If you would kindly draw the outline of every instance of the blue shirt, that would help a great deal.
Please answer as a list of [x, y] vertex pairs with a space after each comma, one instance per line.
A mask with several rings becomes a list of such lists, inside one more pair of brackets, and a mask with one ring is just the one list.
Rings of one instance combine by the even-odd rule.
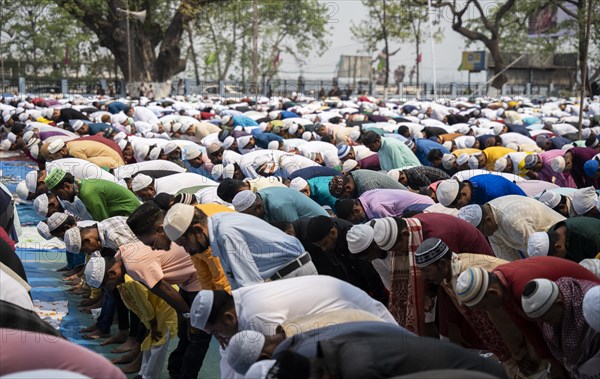
[[115, 114], [119, 113], [128, 107], [127, 105], [121, 102], [112, 102], [107, 105], [107, 108], [110, 114]]
[[275, 141], [282, 143], [284, 142], [283, 138], [276, 134], [272, 133], [268, 133], [261, 132], [259, 128], [252, 130], [252, 136], [254, 137], [256, 145], [257, 146], [263, 149], [267, 149], [270, 142]]
[[472, 186], [472, 190], [470, 204], [476, 204], [483, 205], [488, 202], [497, 198], [508, 195], [516, 195], [527, 196], [523, 190], [511, 181], [499, 175], [489, 174], [483, 174], [481, 175], [473, 176], [468, 181]]
[[324, 205], [328, 205], [334, 209], [335, 209], [335, 203], [337, 199], [333, 197], [329, 191], [329, 184], [333, 176], [324, 176], [320, 177], [317, 177], [307, 180], [310, 190], [310, 198], [322, 206]]
[[296, 118], [300, 117], [299, 115], [293, 112], [287, 111], [282, 111], [281, 113], [280, 111], [281, 117], [281, 119]]
[[251, 118], [243, 115], [232, 116], [233, 122], [233, 126], [240, 126], [244, 127], [253, 126], [259, 126], [257, 122]]
[[239, 213], [225, 212], [208, 217], [208, 236], [211, 249], [214, 256], [219, 258], [223, 269], [233, 289], [263, 282], [296, 259], [303, 255], [305, 250], [298, 239], [287, 234], [254, 216]]
[[432, 150], [436, 149], [440, 150], [444, 154], [450, 154], [450, 152], [447, 148], [440, 144], [434, 141], [428, 139], [418, 138], [415, 140], [416, 146], [416, 152], [415, 154], [421, 164], [427, 166], [432, 166], [428, 160], [428, 155]]
[[308, 217], [315, 217], [320, 215], [329, 216], [329, 214], [318, 204], [305, 195], [293, 189], [280, 187], [270, 187], [261, 190], [256, 193], [263, 199], [265, 214], [264, 219], [268, 222], [279, 221], [292, 222], [298, 219]]
[[108, 124], [104, 123], [88, 123], [89, 129], [89, 133], [87, 134], [93, 135], [98, 134], [96, 133], [103, 132], [104, 133], [107, 129], [114, 130], [115, 128]]

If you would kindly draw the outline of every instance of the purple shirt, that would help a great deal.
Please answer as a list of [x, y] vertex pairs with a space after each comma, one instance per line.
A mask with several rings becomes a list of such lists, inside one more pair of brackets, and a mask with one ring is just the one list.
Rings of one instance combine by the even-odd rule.
[[421, 204], [432, 205], [435, 204], [430, 197], [414, 193], [407, 190], [387, 189], [377, 189], [364, 192], [358, 199], [362, 205], [368, 219], [401, 216], [407, 208], [413, 205]]

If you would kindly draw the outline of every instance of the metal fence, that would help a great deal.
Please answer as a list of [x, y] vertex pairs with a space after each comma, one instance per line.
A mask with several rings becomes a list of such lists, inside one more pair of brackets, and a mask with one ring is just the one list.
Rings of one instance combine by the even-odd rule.
[[[496, 96], [500, 95], [538, 97], [556, 96], [569, 89], [545, 85], [540, 85], [533, 83], [507, 84], [500, 91], [481, 83], [436, 83], [436, 94], [432, 83], [389, 85], [386, 91], [383, 85], [365, 82], [354, 84], [342, 84], [335, 86], [332, 80], [294, 80], [276, 79], [256, 84], [248, 82], [230, 81], [202, 81], [198, 83], [194, 80], [186, 79], [181, 82], [176, 79], [169, 84], [154, 83], [156, 98], [179, 95], [197, 95], [205, 97], [223, 97], [233, 99], [260, 96], [273, 96], [292, 97], [295, 93], [318, 98], [331, 96], [348, 97], [363, 95], [392, 98], [403, 100], [416, 99], [432, 99], [436, 96], [445, 98], [468, 97], [474, 94]], [[98, 95], [138, 97], [145, 94], [144, 89], [152, 83], [125, 83], [124, 81], [110, 82], [104, 79], [96, 80], [63, 79], [59, 80], [12, 78], [3, 83], [0, 93], [26, 94], [32, 96], [48, 96], [57, 98], [76, 95], [91, 96]]]

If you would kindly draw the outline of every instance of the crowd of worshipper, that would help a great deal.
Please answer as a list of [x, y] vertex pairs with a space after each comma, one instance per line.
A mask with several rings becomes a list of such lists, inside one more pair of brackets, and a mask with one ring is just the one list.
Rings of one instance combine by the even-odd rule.
[[[2, 190], [1, 342], [0, 375], [35, 369], [64, 369], [97, 378], [118, 378], [130, 373], [142, 377], [197, 378], [213, 336], [219, 345], [221, 378], [600, 378], [600, 98], [570, 99], [485, 98], [426, 101], [379, 100], [368, 96], [317, 99], [295, 94], [289, 98], [211, 98], [195, 96], [154, 99], [68, 98], [54, 99], [19, 96], [0, 98], [2, 118], [1, 149], [20, 152], [37, 165], [17, 186], [17, 202], [31, 202], [42, 220], [36, 227], [42, 238], [64, 240], [67, 265], [59, 270], [69, 291], [80, 296], [79, 312], [99, 311], [99, 317], [77, 335], [93, 344], [113, 345], [113, 362], [67, 340], [33, 313], [26, 273], [14, 249], [18, 240], [12, 194]], [[54, 339], [22, 338], [22, 330], [51, 335]]]

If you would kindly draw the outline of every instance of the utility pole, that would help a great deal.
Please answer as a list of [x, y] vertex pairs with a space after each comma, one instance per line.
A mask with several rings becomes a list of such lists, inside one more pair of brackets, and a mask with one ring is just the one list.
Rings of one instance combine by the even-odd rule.
[[255, 97], [258, 93], [258, 34], [258, 0], [253, 0], [253, 81], [255, 89]]
[[132, 64], [131, 61], [131, 48], [130, 27], [130, 21], [129, 6], [129, 2], [130, 1], [126, 0], [126, 29], [127, 39], [128, 61], [128, 84], [131, 83]]

